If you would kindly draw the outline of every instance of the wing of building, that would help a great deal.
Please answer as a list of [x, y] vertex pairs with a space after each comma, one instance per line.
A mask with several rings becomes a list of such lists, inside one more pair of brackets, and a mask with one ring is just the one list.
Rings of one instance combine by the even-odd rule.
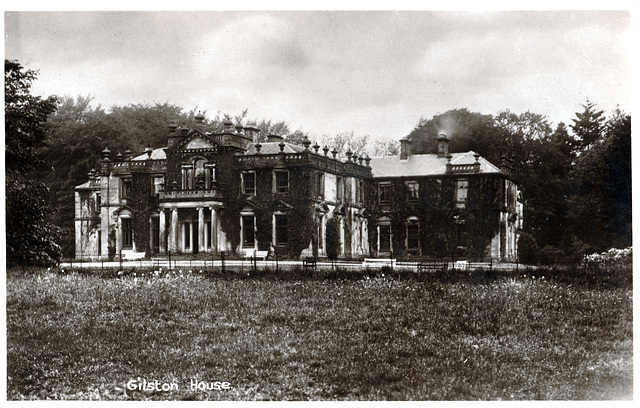
[[98, 171], [89, 172], [89, 181], [75, 188], [76, 257], [84, 259], [120, 259], [149, 257], [155, 254], [218, 254], [222, 251], [240, 254], [256, 251], [275, 251], [282, 257], [327, 256], [326, 226], [329, 219], [336, 217], [339, 227], [340, 255], [347, 258], [378, 256], [410, 257], [472, 257], [515, 258], [522, 210], [516, 185], [507, 173], [473, 152], [449, 154], [447, 137], [439, 139], [438, 154], [411, 155], [410, 141], [403, 139], [401, 156], [368, 159], [347, 152], [345, 161], [337, 158], [337, 152], [304, 141], [304, 147], [288, 143], [271, 134], [266, 142], [259, 143], [259, 129], [237, 126], [228, 120], [222, 133], [207, 132], [204, 128], [204, 117], [198, 114], [194, 129], [169, 125], [167, 147], [150, 148], [135, 157], [130, 150], [113, 158], [106, 147]]

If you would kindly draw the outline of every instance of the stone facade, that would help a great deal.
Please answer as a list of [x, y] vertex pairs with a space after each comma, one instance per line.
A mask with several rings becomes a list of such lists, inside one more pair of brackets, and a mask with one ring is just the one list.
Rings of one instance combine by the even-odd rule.
[[303, 147], [284, 142], [280, 137], [271, 135], [266, 143], [258, 143], [258, 129], [237, 127], [227, 121], [224, 132], [217, 134], [206, 132], [201, 125], [204, 118], [200, 116], [194, 129], [170, 127], [167, 147], [148, 150], [134, 158], [128, 151], [112, 160], [111, 152], [105, 147], [99, 172], [89, 172], [89, 181], [76, 187], [76, 257], [84, 259], [132, 259], [162, 254], [218, 254], [222, 251], [242, 255], [256, 251], [272, 251], [284, 258], [298, 258], [308, 256], [326, 256], [325, 230], [328, 218], [338, 217], [341, 227], [341, 255], [345, 257], [369, 256], [368, 231], [365, 210], [364, 188], [371, 177], [371, 169], [363, 159], [351, 156], [345, 162], [336, 158], [336, 153], [310, 146], [307, 139]]
[[89, 172], [89, 181], [76, 187], [76, 257], [83, 259], [132, 259], [168, 254], [219, 254], [223, 251], [241, 256], [254, 251], [271, 251], [283, 258], [322, 257], [327, 256], [326, 227], [328, 219], [338, 217], [342, 258], [359, 258], [375, 256], [414, 257], [489, 257], [505, 260], [515, 259], [518, 231], [521, 226], [522, 210], [517, 187], [506, 171], [495, 166], [472, 152], [449, 154], [447, 137], [439, 138], [438, 154], [412, 155], [409, 141], [403, 138], [400, 156], [369, 159], [346, 153], [347, 160], [336, 159], [337, 152], [304, 141], [303, 146], [286, 143], [279, 136], [270, 135], [267, 142], [258, 143], [258, 129], [236, 126], [227, 121], [223, 133], [209, 133], [203, 127], [204, 116], [199, 115], [195, 129], [170, 125], [167, 147], [152, 149], [134, 157], [129, 150], [115, 157], [105, 148], [99, 171]]
[[463, 153], [449, 153], [447, 136], [441, 135], [438, 139], [438, 150], [436, 154], [412, 154], [410, 141], [406, 139], [401, 140], [401, 156], [375, 158], [371, 160], [373, 194], [367, 206], [369, 212], [371, 252], [374, 256], [409, 258], [439, 258], [472, 259], [492, 258], [498, 260], [516, 260], [518, 232], [522, 227], [522, 204], [518, 200], [519, 192], [507, 169], [497, 167], [472, 151]]

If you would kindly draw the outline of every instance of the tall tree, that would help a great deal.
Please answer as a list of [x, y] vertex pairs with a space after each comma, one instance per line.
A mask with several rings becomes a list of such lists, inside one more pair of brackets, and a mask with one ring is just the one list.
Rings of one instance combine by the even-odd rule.
[[[114, 106], [108, 112], [100, 106], [93, 106], [91, 96], [78, 96], [77, 98], [65, 97], [61, 98], [58, 109], [48, 117], [46, 125], [46, 139], [38, 151], [38, 156], [44, 159], [38, 169], [40, 179], [49, 185], [48, 203], [58, 211], [50, 212], [50, 221], [62, 229], [58, 242], [61, 246], [65, 256], [74, 256], [74, 187], [87, 181], [87, 173], [99, 165], [102, 150], [107, 146], [115, 153], [124, 153], [128, 147], [135, 155], [142, 153], [146, 146], [160, 147], [166, 146], [168, 132], [167, 125], [174, 120], [179, 124], [186, 123], [189, 127], [193, 126], [196, 111], [184, 112], [182, 108], [175, 105], [166, 104]], [[212, 126], [218, 125], [213, 121]]]
[[419, 122], [411, 133], [407, 136], [412, 142], [412, 151], [417, 154], [425, 154], [437, 152], [437, 138], [440, 134], [444, 134], [450, 139], [450, 152], [457, 152], [473, 150], [492, 160], [495, 156], [499, 158], [500, 154], [495, 147], [504, 145], [501, 143], [495, 143], [492, 139], [501, 137], [496, 130], [494, 119], [491, 115], [484, 115], [476, 112], [472, 112], [465, 108], [452, 110], [436, 115], [430, 119], [421, 118]]
[[600, 251], [615, 246], [631, 246], [631, 116], [618, 111], [605, 125], [602, 140], [583, 152], [578, 158], [571, 174], [572, 193], [568, 200], [574, 235], [592, 251]]
[[16, 61], [5, 60], [5, 145], [6, 195], [6, 226], [7, 240], [6, 245], [8, 265], [23, 264], [47, 264], [56, 262], [61, 256], [60, 248], [54, 241], [57, 229], [45, 220], [50, 211], [45, 202], [47, 186], [32, 174], [39, 160], [35, 150], [45, 137], [44, 124], [48, 115], [56, 109], [56, 97], [43, 98], [30, 94], [31, 85], [37, 78], [38, 71], [26, 70]]
[[575, 112], [576, 118], [572, 119], [573, 123], [571, 127], [578, 141], [579, 147], [582, 149], [589, 149], [594, 143], [602, 138], [605, 130], [605, 121], [604, 110], [596, 110], [596, 104], [588, 100], [582, 105], [584, 109], [583, 112]]

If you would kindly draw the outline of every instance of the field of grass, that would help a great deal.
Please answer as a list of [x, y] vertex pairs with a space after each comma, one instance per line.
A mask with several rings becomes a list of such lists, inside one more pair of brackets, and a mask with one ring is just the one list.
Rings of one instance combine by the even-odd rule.
[[[630, 286], [577, 285], [539, 275], [500, 276], [490, 279], [384, 276], [304, 278], [264, 276], [207, 276], [193, 272], [152, 272], [98, 277], [90, 274], [41, 272], [29, 274], [9, 271], [7, 278], [7, 399], [198, 400], [597, 400], [632, 399], [632, 292]], [[170, 391], [127, 390], [128, 381], [140, 380], [178, 385]], [[190, 390], [191, 381], [229, 382], [231, 390]]]

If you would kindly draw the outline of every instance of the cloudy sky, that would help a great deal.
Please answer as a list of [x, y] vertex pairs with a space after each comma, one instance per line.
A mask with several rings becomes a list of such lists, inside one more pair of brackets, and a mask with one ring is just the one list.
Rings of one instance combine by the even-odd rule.
[[235, 115], [247, 107], [250, 118], [286, 121], [292, 130], [301, 129], [315, 137], [349, 131], [378, 138], [399, 139], [409, 133], [420, 119], [460, 107], [490, 115], [507, 108], [515, 112], [529, 111], [546, 115], [554, 123], [570, 121], [587, 98], [608, 112], [618, 105], [630, 113], [629, 11], [496, 11], [490, 12], [398, 11], [259, 11], [173, 12], [5, 12], [5, 58], [18, 60], [23, 66], [41, 71], [32, 89], [35, 94], [88, 95], [103, 106], [158, 102]]

